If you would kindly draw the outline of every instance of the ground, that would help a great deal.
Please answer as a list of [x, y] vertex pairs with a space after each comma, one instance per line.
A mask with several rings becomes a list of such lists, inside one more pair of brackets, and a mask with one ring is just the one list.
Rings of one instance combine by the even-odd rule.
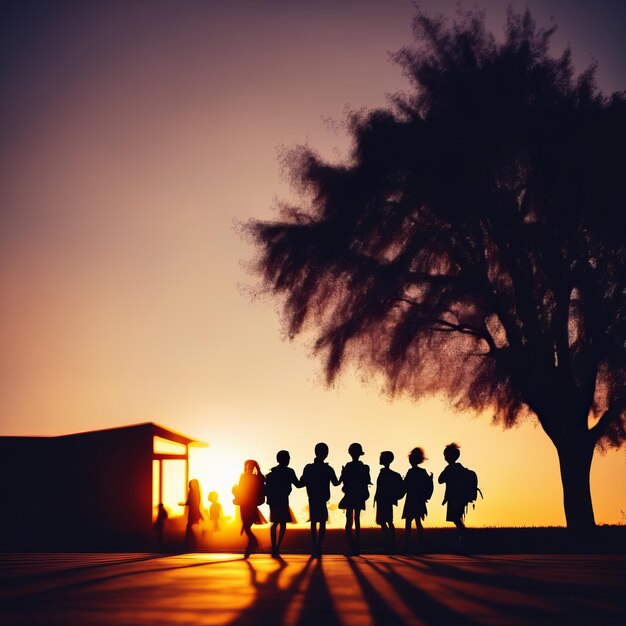
[[197, 553], [165, 556], [154, 554], [59, 553], [55, 554], [4, 554], [0, 556], [0, 624], [50, 626], [130, 625], [319, 626], [439, 626], [595, 624], [625, 624], [626, 555], [523, 555], [455, 556], [449, 555], [395, 556], [368, 555], [350, 558], [332, 554], [315, 561], [304, 555], [284, 555], [284, 560], [274, 560], [265, 554], [253, 555], [247, 562], [237, 553]]

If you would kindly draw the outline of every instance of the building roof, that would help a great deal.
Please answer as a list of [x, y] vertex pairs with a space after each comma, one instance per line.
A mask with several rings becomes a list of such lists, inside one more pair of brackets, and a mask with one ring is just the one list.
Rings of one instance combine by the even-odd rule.
[[191, 445], [201, 447], [209, 446], [207, 443], [194, 439], [158, 424], [150, 422], [143, 423], [111, 428], [88, 431], [57, 436], [53, 436], [43, 437], [39, 436], [29, 437], [0, 437], [0, 439], [41, 439], [45, 440], [91, 436], [103, 433], [112, 433], [116, 431], [141, 430], [145, 430], [147, 435], [157, 436], [167, 440], [186, 445]]

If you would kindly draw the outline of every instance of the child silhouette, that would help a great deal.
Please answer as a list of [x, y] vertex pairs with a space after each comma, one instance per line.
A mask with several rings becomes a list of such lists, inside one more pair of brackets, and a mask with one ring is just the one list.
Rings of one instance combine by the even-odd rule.
[[444, 448], [443, 455], [447, 465], [438, 477], [438, 482], [446, 485], [444, 498], [441, 504], [447, 504], [446, 520], [454, 523], [457, 529], [459, 543], [464, 543], [466, 535], [466, 529], [463, 520], [466, 502], [463, 491], [463, 481], [465, 470], [464, 466], [457, 462], [460, 455], [460, 446], [455, 443], [451, 443]]
[[364, 454], [361, 444], [353, 443], [347, 448], [352, 460], [342, 467], [340, 480], [343, 484], [344, 495], [339, 504], [339, 508], [346, 510], [346, 523], [345, 528], [348, 545], [347, 556], [359, 556], [360, 522], [361, 511], [365, 509], [365, 503], [369, 496], [369, 491], [368, 487], [371, 483], [369, 467], [361, 462], [358, 458]]
[[223, 512], [221, 503], [219, 503], [217, 492], [211, 491], [208, 496], [208, 500], [211, 504], [209, 508], [210, 531], [215, 532], [221, 530], [221, 523], [223, 519]]
[[[295, 523], [296, 520], [289, 506], [289, 496], [293, 486], [298, 487], [302, 486], [293, 469], [289, 466], [290, 458], [289, 451], [281, 450], [275, 455], [279, 465], [272, 468], [266, 478], [266, 492], [267, 502], [270, 508], [270, 520], [272, 524], [270, 531], [273, 558], [278, 558], [281, 544], [284, 538], [287, 523]], [[277, 538], [277, 528], [279, 528], [279, 533]]]
[[165, 548], [164, 547], [164, 536], [165, 528], [169, 515], [162, 502], [158, 504], [157, 515], [153, 527], [157, 534], [158, 542], [161, 549]]
[[202, 509], [202, 505], [200, 487], [199, 483], [197, 479], [190, 479], [188, 487], [189, 487], [186, 501], [178, 504], [187, 507], [187, 519], [185, 535], [185, 549], [189, 550], [191, 547], [196, 545], [196, 540], [194, 532], [194, 526], [198, 525], [204, 518], [204, 514]]
[[402, 476], [389, 468], [394, 459], [394, 454], [390, 451], [384, 451], [380, 453], [379, 463], [384, 466], [379, 473], [374, 500], [376, 507], [376, 521], [381, 527], [385, 549], [389, 553], [394, 553], [396, 549], [395, 532], [395, 527], [393, 521], [393, 507], [397, 505], [398, 500], [404, 496], [404, 486]]
[[336, 476], [335, 470], [325, 461], [329, 452], [327, 444], [321, 442], [315, 445], [315, 460], [305, 466], [300, 481], [301, 486], [306, 487], [309, 504], [309, 509], [312, 543], [312, 557], [321, 558], [322, 548], [328, 516], [327, 502], [330, 498], [330, 484], [337, 486], [341, 483]]
[[241, 534], [246, 533], [248, 540], [244, 555], [246, 559], [255, 551], [258, 546], [258, 541], [252, 531], [252, 524], [263, 524], [267, 521], [257, 507], [264, 502], [264, 477], [260, 469], [258, 462], [254, 460], [246, 460], [244, 464], [244, 472], [240, 477], [238, 485], [234, 486], [232, 491], [235, 496], [234, 504], [239, 505], [242, 522]]
[[404, 479], [404, 490], [406, 494], [405, 504], [402, 516], [405, 520], [405, 548], [406, 552], [411, 552], [411, 531], [412, 523], [415, 522], [418, 546], [420, 550], [423, 542], [423, 530], [422, 521], [427, 515], [426, 503], [432, 494], [433, 486], [433, 475], [418, 466], [426, 459], [423, 448], [416, 447], [408, 454], [408, 459], [411, 466]]

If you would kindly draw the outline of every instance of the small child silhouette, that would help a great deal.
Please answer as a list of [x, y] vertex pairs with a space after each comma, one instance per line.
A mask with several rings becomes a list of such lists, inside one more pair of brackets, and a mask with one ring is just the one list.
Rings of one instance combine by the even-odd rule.
[[422, 521], [427, 515], [426, 502], [430, 499], [433, 489], [433, 475], [428, 473], [425, 469], [418, 467], [426, 458], [423, 448], [417, 447], [412, 449], [407, 458], [411, 466], [404, 479], [404, 490], [406, 494], [405, 504], [402, 516], [405, 520], [405, 548], [406, 552], [411, 552], [411, 529], [413, 521], [415, 522], [418, 548], [420, 550], [423, 542], [423, 530]]
[[[278, 558], [281, 544], [284, 538], [287, 523], [295, 523], [296, 519], [289, 505], [289, 496], [293, 486], [298, 487], [302, 486], [293, 469], [289, 466], [290, 458], [289, 451], [281, 450], [275, 455], [279, 465], [272, 468], [266, 477], [266, 492], [267, 502], [270, 508], [270, 520], [272, 524], [270, 531], [273, 558]], [[277, 538], [277, 528], [279, 528], [279, 533]]]
[[200, 485], [197, 479], [190, 479], [188, 487], [188, 492], [186, 501], [178, 504], [187, 507], [187, 520], [185, 534], [185, 548], [188, 550], [196, 545], [196, 539], [194, 531], [194, 527], [198, 525], [205, 518], [202, 505]]
[[153, 527], [157, 534], [158, 542], [160, 547], [163, 548], [164, 546], [164, 537], [165, 527], [169, 516], [167, 511], [164, 506], [162, 502], [158, 504], [157, 515]]
[[265, 479], [256, 460], [250, 459], [244, 462], [244, 471], [240, 477], [239, 483], [233, 487], [232, 491], [235, 498], [232, 503], [239, 505], [242, 523], [241, 534], [245, 533], [248, 539], [243, 558], [249, 558], [250, 554], [258, 549], [258, 541], [252, 530], [252, 524], [263, 524], [267, 522], [258, 507], [265, 499]]
[[339, 508], [346, 510], [346, 523], [345, 528], [348, 545], [347, 556], [357, 556], [360, 552], [360, 512], [365, 509], [365, 503], [369, 496], [369, 487], [371, 483], [369, 467], [358, 460], [364, 453], [360, 443], [353, 443], [347, 448], [352, 460], [342, 467], [340, 480], [343, 484], [344, 495], [339, 504]]
[[320, 558], [322, 553], [322, 548], [328, 517], [327, 503], [330, 498], [330, 484], [337, 486], [341, 483], [336, 476], [335, 470], [325, 461], [329, 452], [327, 444], [321, 442], [315, 445], [315, 457], [313, 462], [308, 464], [304, 467], [302, 476], [299, 483], [306, 488], [309, 501], [309, 509], [312, 543], [312, 556]]
[[463, 492], [463, 479], [465, 471], [464, 466], [457, 462], [460, 455], [460, 446], [456, 443], [451, 443], [444, 448], [443, 455], [447, 465], [439, 476], [438, 481], [441, 484], [446, 484], [445, 494], [442, 504], [447, 504], [446, 520], [454, 523], [457, 529], [459, 543], [464, 543], [466, 536], [466, 529], [463, 520], [466, 502]]
[[376, 507], [376, 523], [380, 525], [382, 531], [385, 550], [389, 553], [394, 553], [396, 548], [395, 533], [395, 527], [393, 521], [393, 507], [397, 505], [398, 500], [404, 496], [404, 489], [403, 480], [400, 474], [390, 469], [390, 466], [394, 459], [394, 454], [390, 451], [384, 451], [380, 453], [379, 463], [384, 466], [379, 473], [374, 500]]
[[219, 503], [217, 492], [211, 491], [208, 496], [208, 500], [211, 504], [209, 508], [209, 514], [210, 528], [211, 532], [218, 532], [221, 528], [221, 523], [223, 519], [223, 512], [221, 503]]

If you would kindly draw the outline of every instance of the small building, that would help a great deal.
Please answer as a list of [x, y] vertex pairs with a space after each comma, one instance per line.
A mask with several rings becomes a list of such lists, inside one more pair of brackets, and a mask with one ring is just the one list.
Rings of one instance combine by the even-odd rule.
[[3, 504], [0, 519], [0, 548], [4, 550], [19, 549], [137, 549], [150, 545], [153, 533], [152, 528], [157, 504], [173, 497], [179, 500], [184, 497], [189, 477], [189, 446], [205, 444], [153, 423], [144, 423], [130, 426], [52, 437], [0, 437], [0, 500]]

